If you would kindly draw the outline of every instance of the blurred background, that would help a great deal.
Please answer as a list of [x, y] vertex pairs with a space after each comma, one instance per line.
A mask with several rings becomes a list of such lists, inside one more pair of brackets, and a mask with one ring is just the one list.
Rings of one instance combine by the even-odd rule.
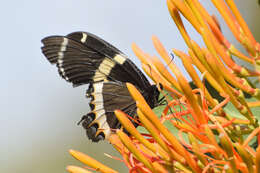
[[[157, 35], [168, 51], [174, 48], [186, 51], [187, 49], [185, 44], [169, 15], [165, 1], [153, 0], [112, 1], [102, 0], [97, 1], [89, 0], [46, 0], [42, 1], [24, 0], [17, 1], [11, 0], [2, 2], [0, 9], [1, 31], [0, 35], [1, 65], [0, 103], [1, 107], [0, 111], [0, 172], [21, 173], [66, 172], [65, 167], [70, 164], [81, 165], [68, 153], [68, 149], [74, 149], [85, 153], [114, 168], [120, 172], [128, 171], [121, 162], [105, 157], [104, 152], [114, 156], [118, 156], [113, 147], [106, 142], [92, 143], [86, 138], [85, 131], [77, 123], [83, 115], [89, 112], [88, 101], [85, 97], [86, 85], [73, 89], [70, 83], [65, 82], [58, 74], [56, 67], [50, 65], [41, 52], [41, 39], [50, 35], [64, 35], [76, 31], [87, 31], [95, 34], [106, 40], [124, 52], [140, 67], [140, 64], [131, 50], [131, 45], [134, 41], [145, 51], [152, 54], [156, 54], [151, 41], [151, 35]], [[247, 1], [237, 0], [236, 2], [242, 14], [256, 38], [259, 42], [259, 23], [260, 9], [256, 0]], [[237, 44], [227, 28], [220, 19], [223, 33], [236, 45]], [[208, 1], [204, 1], [206, 8], [210, 9], [211, 14], [217, 14], [214, 8]], [[196, 38], [197, 34], [192, 28], [188, 28], [189, 34]], [[173, 59], [179, 64], [178, 58]], [[198, 36], [196, 41], [201, 42]]]

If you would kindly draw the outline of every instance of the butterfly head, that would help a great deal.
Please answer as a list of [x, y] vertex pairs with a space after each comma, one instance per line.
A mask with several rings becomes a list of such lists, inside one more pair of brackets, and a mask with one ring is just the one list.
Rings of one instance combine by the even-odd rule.
[[[157, 85], [151, 85], [150, 89], [149, 90], [148, 98], [146, 98], [146, 100], [151, 108], [153, 109], [154, 107], [159, 106], [159, 100], [158, 102], [159, 98], [160, 92], [157, 87]], [[160, 86], [161, 88], [161, 85]]]

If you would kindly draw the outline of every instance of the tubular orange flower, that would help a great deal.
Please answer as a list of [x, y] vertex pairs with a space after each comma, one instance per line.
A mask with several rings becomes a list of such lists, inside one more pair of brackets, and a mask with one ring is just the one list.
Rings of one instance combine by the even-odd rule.
[[260, 170], [260, 147], [259, 145], [256, 151], [256, 162], [255, 160], [256, 164], [255, 162], [256, 168], [255, 169], [255, 173], [258, 173]]
[[70, 173], [91, 173], [91, 172], [84, 169], [80, 167], [74, 166], [67, 166], [66, 170], [67, 169]]
[[[89, 166], [100, 172], [107, 173], [116, 173], [118, 172], [106, 166], [92, 158], [80, 152], [74, 150], [70, 150], [70, 154], [77, 159]], [[82, 171], [81, 169], [80, 171]]]

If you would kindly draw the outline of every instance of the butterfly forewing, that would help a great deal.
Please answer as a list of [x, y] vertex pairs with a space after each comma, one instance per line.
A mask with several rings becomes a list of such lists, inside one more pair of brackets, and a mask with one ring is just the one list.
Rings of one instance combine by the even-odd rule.
[[42, 48], [44, 54], [50, 62], [56, 64], [59, 72], [62, 77], [68, 81], [73, 83], [74, 86], [79, 86], [77, 85], [86, 84], [95, 81], [100, 81], [105, 80], [107, 76], [103, 72], [98, 70], [99, 65], [101, 64], [105, 57], [105, 56], [94, 50], [78, 42], [68, 38], [61, 36], [52, 36], [44, 39], [42, 41], [44, 45]]
[[67, 37], [82, 43], [88, 47], [100, 53], [113, 60], [115, 63], [114, 67], [111, 69], [110, 74], [109, 76], [115, 80], [123, 82], [130, 82], [134, 84], [139, 88], [142, 90], [144, 90], [150, 87], [150, 83], [149, 82], [144, 75], [131, 60], [130, 60], [119, 50], [109, 43], [95, 35], [87, 32], [73, 32], [75, 33], [68, 34]]

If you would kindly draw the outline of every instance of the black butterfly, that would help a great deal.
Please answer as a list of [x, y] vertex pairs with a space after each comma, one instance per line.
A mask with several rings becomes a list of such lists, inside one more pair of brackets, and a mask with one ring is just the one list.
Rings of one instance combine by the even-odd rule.
[[[121, 125], [114, 114], [114, 109], [120, 109], [135, 119], [136, 117], [136, 106], [135, 102], [130, 95], [125, 84], [127, 82], [134, 84], [142, 94], [151, 108], [153, 108], [158, 105], [159, 91], [155, 85], [151, 85], [142, 72], [138, 69], [134, 63], [130, 60], [119, 50], [110, 44], [98, 37], [88, 32], [76, 32], [68, 34], [67, 36], [52, 36], [44, 38], [41, 42], [45, 45], [41, 48], [43, 53], [52, 64], [57, 64], [59, 74], [66, 80], [72, 83], [74, 87], [84, 84], [90, 84], [86, 94], [87, 97], [91, 98], [90, 105], [91, 110], [88, 114], [83, 116], [81, 122], [86, 131], [88, 138], [95, 142], [108, 138], [113, 131], [110, 129], [116, 129], [121, 128]], [[132, 122], [137, 126], [139, 125], [135, 122]]]

